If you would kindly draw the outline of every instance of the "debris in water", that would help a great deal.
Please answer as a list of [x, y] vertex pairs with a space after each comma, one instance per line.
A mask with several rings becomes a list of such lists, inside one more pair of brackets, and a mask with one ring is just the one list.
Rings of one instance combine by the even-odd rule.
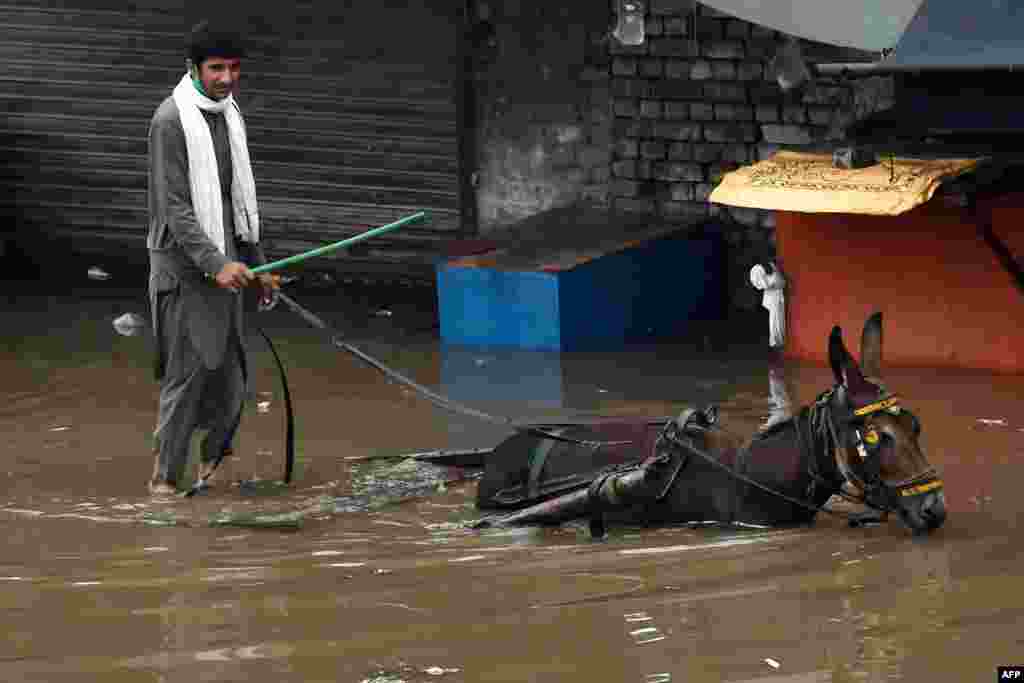
[[256, 405], [258, 414], [265, 414], [269, 413], [271, 402], [269, 401], [259, 401]]
[[137, 314], [131, 313], [126, 313], [113, 321], [114, 328], [120, 334], [124, 336], [134, 336], [140, 334], [147, 325], [146, 320]]
[[389, 309], [379, 309], [373, 314], [377, 317], [389, 317], [389, 318], [393, 316], [393, 312]]
[[377, 575], [382, 575], [391, 574], [392, 572], [391, 570], [379, 568], [375, 570], [374, 569], [374, 574]]
[[[662, 634], [658, 628], [654, 626], [646, 626], [629, 631], [629, 635], [633, 637], [635, 644], [644, 644], [663, 640], [667, 637]], [[627, 619], [627, 622], [631, 620]]]
[[655, 633], [659, 630], [655, 627], [644, 627], [630, 632], [630, 634], [635, 636], [640, 635], [651, 633]]
[[71, 428], [68, 426], [58, 426], [50, 429], [51, 432], [59, 432], [68, 430]]
[[765, 658], [764, 660], [767, 664], [773, 668], [777, 669], [781, 666], [779, 662], [771, 658]]
[[90, 279], [98, 281], [105, 281], [110, 279], [111, 275], [98, 266], [93, 266], [88, 269], [87, 274]]
[[439, 676], [443, 675], [447, 673], [456, 673], [461, 670], [457, 668], [445, 668], [434, 666], [423, 670], [423, 672], [433, 676]]
[[406, 683], [404, 679], [397, 674], [382, 673], [365, 679], [360, 683]]
[[638, 612], [636, 613], [630, 613], [623, 616], [627, 622], [636, 622], [649, 621], [653, 619], [644, 612]]
[[483, 555], [472, 555], [463, 557], [456, 558], [449, 560], [450, 563], [454, 563], [469, 562], [487, 558]]
[[23, 509], [13, 508], [3, 508], [3, 511], [15, 514], [32, 517], [39, 517], [45, 514], [43, 511], [39, 511]]
[[212, 516], [209, 521], [210, 527], [218, 527], [229, 526], [259, 528], [299, 528], [302, 524], [302, 515], [300, 511], [287, 513], [273, 514], [233, 513], [225, 512]]
[[671, 683], [671, 673], [665, 672], [661, 673], [650, 674], [646, 675], [644, 679], [646, 683]]
[[988, 426], [1008, 426], [1007, 420], [1003, 419], [991, 419], [979, 418], [977, 421]]

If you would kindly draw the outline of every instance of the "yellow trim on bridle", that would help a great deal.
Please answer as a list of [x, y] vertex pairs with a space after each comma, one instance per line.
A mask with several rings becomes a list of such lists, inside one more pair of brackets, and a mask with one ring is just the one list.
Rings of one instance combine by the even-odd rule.
[[898, 407], [898, 396], [893, 395], [885, 399], [865, 406], [854, 411], [854, 415], [860, 417], [884, 410], [887, 410], [894, 407]]
[[940, 479], [936, 479], [919, 485], [906, 487], [900, 489], [900, 496], [912, 496], [922, 494], [935, 489], [943, 487], [943, 481]]

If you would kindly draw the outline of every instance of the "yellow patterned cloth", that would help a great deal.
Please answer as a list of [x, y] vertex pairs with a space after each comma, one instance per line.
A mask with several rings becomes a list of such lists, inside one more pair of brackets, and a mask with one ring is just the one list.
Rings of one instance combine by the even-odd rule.
[[885, 158], [879, 163], [867, 168], [848, 170], [833, 167], [831, 155], [790, 152], [778, 152], [771, 158], [726, 174], [710, 196], [710, 202], [742, 207], [813, 213], [848, 213], [878, 215], [898, 215], [928, 201], [942, 182], [973, 170], [984, 159], [939, 159]]

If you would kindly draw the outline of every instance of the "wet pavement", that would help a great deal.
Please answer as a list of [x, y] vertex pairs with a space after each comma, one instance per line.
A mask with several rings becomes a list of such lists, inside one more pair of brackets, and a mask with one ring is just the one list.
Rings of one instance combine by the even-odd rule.
[[[0, 613], [7, 635], [0, 647], [0, 681], [353, 681], [359, 683], [495, 681], [575, 681], [808, 683], [822, 681], [989, 681], [999, 665], [1020, 664], [1024, 652], [1020, 514], [1024, 509], [1024, 378], [969, 371], [889, 368], [884, 378], [922, 418], [924, 450], [946, 479], [947, 523], [929, 538], [912, 538], [899, 522], [848, 530], [839, 518], [821, 515], [813, 528], [771, 530], [716, 528], [612, 529], [607, 540], [593, 543], [583, 524], [550, 529], [468, 530], [463, 523], [476, 518], [472, 473], [397, 458], [405, 452], [495, 446], [506, 430], [441, 411], [328, 345], [320, 335], [283, 309], [260, 315], [287, 365], [297, 414], [298, 460], [294, 485], [279, 486], [284, 464], [282, 396], [271, 357], [257, 337], [251, 342], [252, 390], [234, 460], [226, 462], [214, 491], [190, 499], [152, 500], [145, 491], [156, 402], [147, 335], [120, 336], [111, 323], [129, 311], [148, 319], [142, 293], [94, 287], [70, 296], [7, 295], [0, 353], [0, 447], [5, 453], [0, 471]], [[670, 416], [690, 402], [718, 402], [732, 428], [750, 433], [779, 407], [781, 390], [800, 405], [832, 384], [828, 368], [794, 363], [773, 374], [760, 347], [715, 340], [599, 354], [555, 354], [447, 349], [438, 343], [429, 306], [412, 294], [350, 296], [324, 291], [295, 297], [351, 334], [350, 340], [420, 382], [486, 411], [526, 419], [595, 414]], [[846, 331], [852, 346], [860, 331]]]

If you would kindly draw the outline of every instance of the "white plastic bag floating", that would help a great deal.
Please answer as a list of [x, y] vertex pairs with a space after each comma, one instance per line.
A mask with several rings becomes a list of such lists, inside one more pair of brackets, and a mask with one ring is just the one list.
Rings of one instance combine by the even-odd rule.
[[113, 321], [114, 328], [120, 334], [124, 336], [135, 336], [145, 331], [147, 326], [147, 322], [145, 318], [133, 313], [126, 313]]
[[87, 274], [88, 278], [97, 281], [105, 281], [111, 278], [110, 274], [98, 266], [93, 266], [88, 269]]
[[773, 265], [773, 271], [770, 275], [762, 265], [758, 264], [751, 269], [750, 280], [754, 287], [763, 291], [762, 306], [769, 310], [769, 319], [770, 331], [769, 344], [773, 347], [781, 347], [785, 340], [785, 298], [784, 291], [786, 282], [780, 270]]

